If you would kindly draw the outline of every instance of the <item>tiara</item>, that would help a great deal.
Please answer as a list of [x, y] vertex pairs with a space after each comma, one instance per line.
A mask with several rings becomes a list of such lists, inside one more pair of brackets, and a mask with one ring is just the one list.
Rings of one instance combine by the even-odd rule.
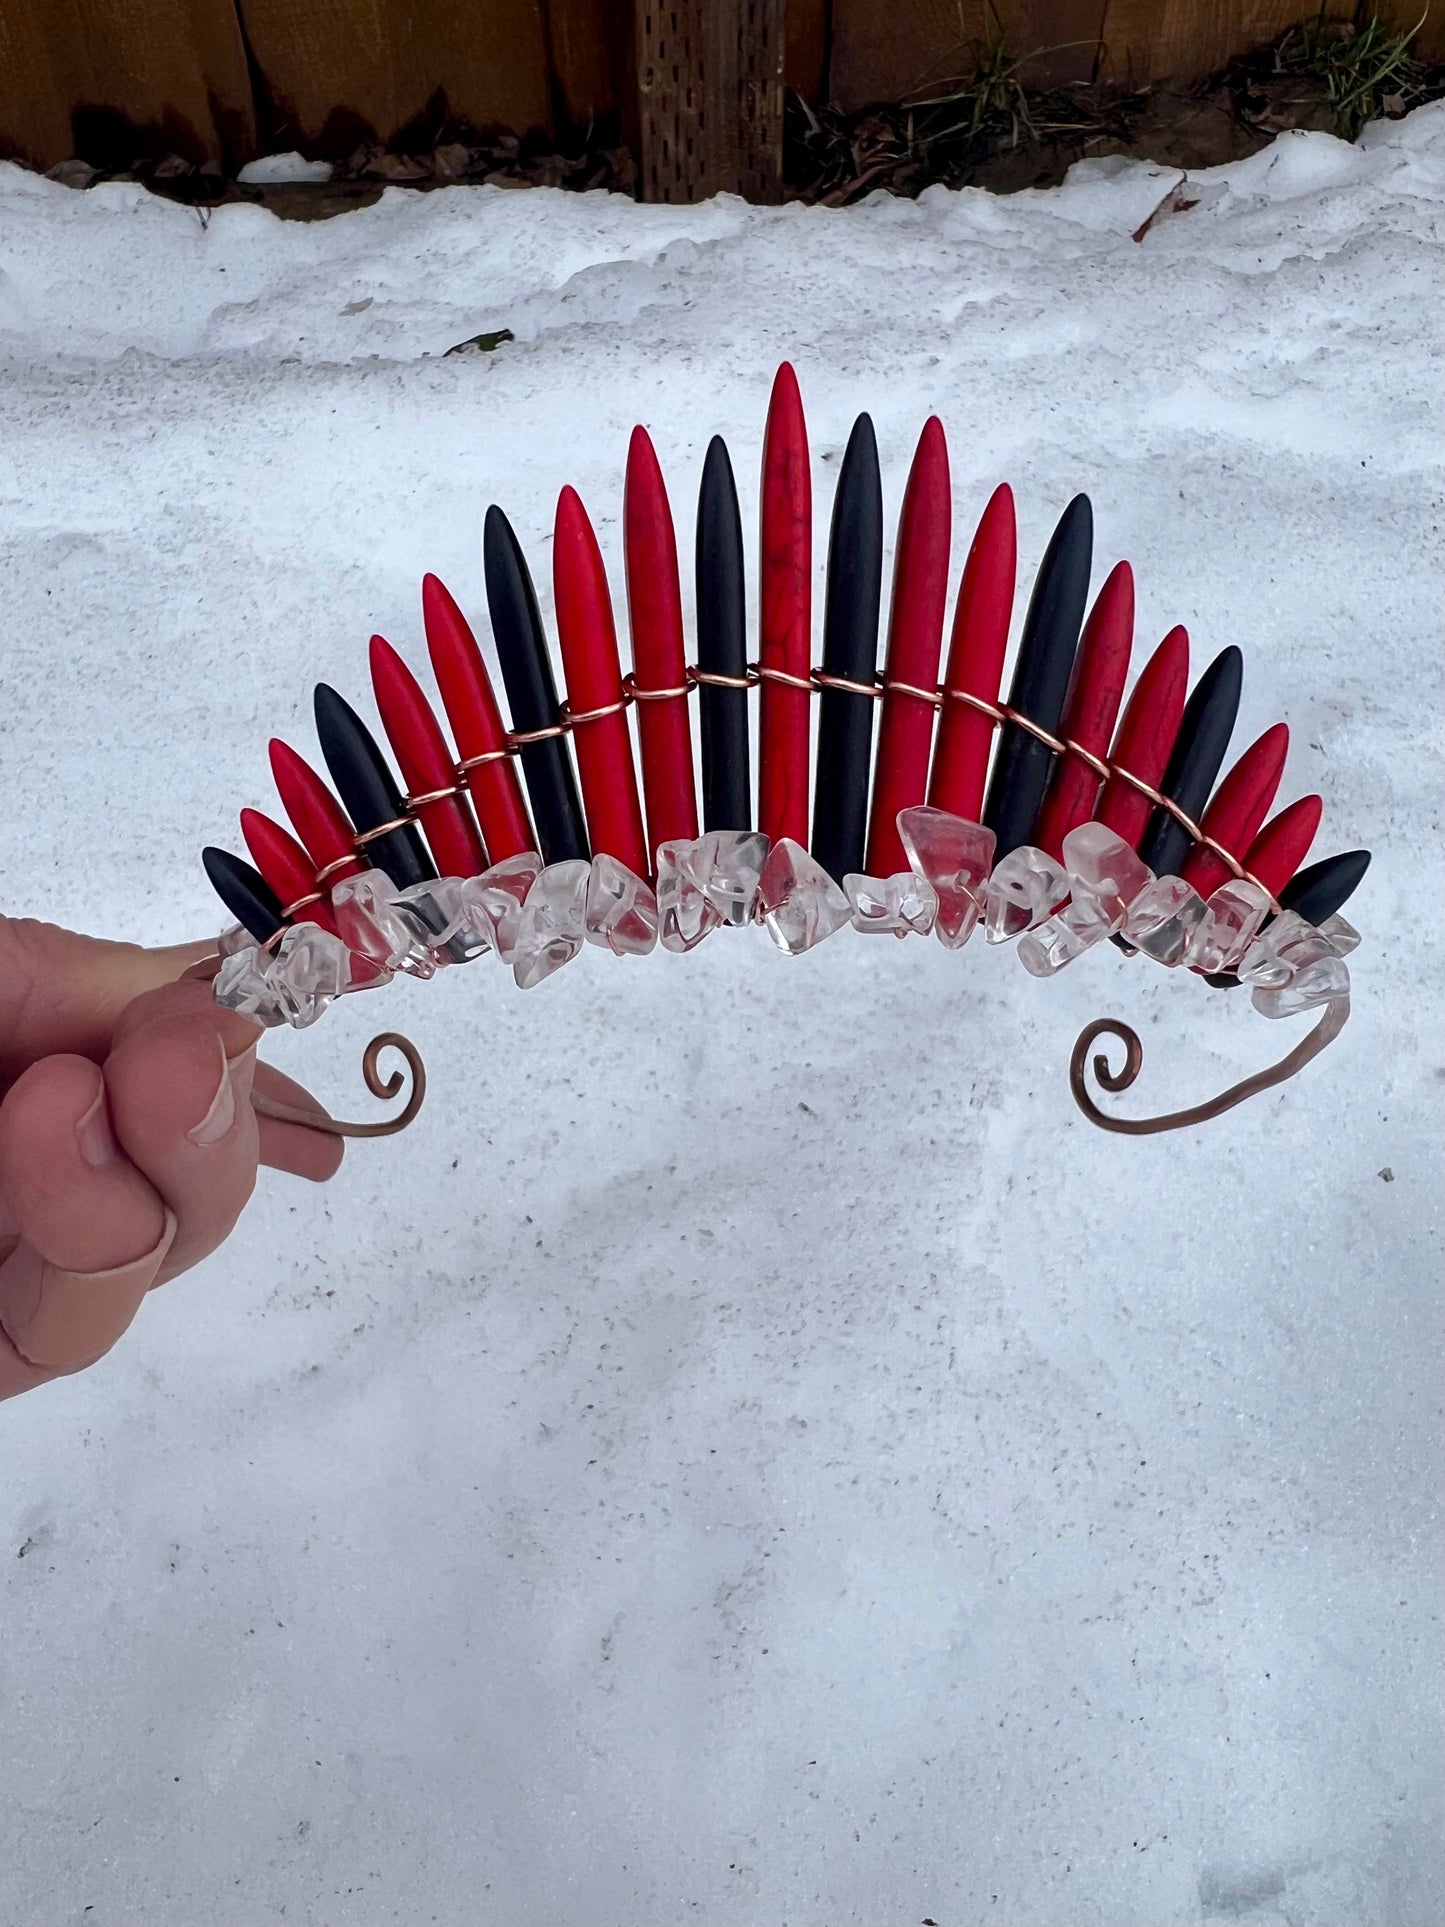
[[[1138, 1033], [1112, 1017], [1088, 1024], [1071, 1053], [1070, 1089], [1098, 1127], [1136, 1136], [1200, 1123], [1291, 1077], [1338, 1036], [1349, 1014], [1348, 956], [1360, 938], [1340, 913], [1370, 861], [1357, 850], [1306, 865], [1323, 804], [1307, 794], [1271, 814], [1284, 774], [1289, 730], [1278, 722], [1223, 769], [1240, 702], [1243, 655], [1226, 646], [1189, 687], [1189, 637], [1173, 627], [1146, 661], [1125, 701], [1134, 627], [1134, 576], [1119, 562], [1088, 607], [1094, 517], [1085, 495], [1068, 503], [1037, 568], [1006, 700], [1000, 696], [1018, 570], [1014, 500], [1005, 484], [988, 500], [963, 567], [944, 661], [952, 506], [946, 439], [936, 416], [923, 427], [900, 509], [884, 662], [878, 667], [884, 550], [881, 476], [872, 422], [857, 418], [838, 474], [828, 553], [820, 666], [812, 662], [812, 500], [808, 442], [797, 378], [785, 362], [773, 384], [763, 449], [756, 658], [749, 655], [743, 531], [728, 448], [714, 437], [703, 465], [696, 525], [696, 660], [688, 662], [674, 522], [653, 443], [639, 426], [628, 449], [623, 522], [632, 669], [623, 673], [604, 559], [581, 499], [565, 487], [555, 512], [554, 601], [566, 696], [559, 700], [547, 638], [522, 547], [500, 508], [489, 508], [482, 533], [486, 600], [511, 723], [508, 727], [469, 622], [434, 575], [421, 589], [427, 648], [451, 740], [410, 667], [380, 635], [370, 641], [372, 690], [399, 777], [355, 708], [327, 684], [315, 689], [316, 734], [333, 789], [288, 744], [272, 740], [270, 764], [291, 829], [249, 807], [239, 820], [252, 863], [213, 846], [202, 853], [209, 878], [235, 921], [203, 967], [219, 1003], [269, 1024], [311, 1025], [335, 998], [491, 955], [532, 989], [593, 945], [619, 955], [690, 951], [715, 931], [761, 924], [788, 955], [807, 951], [841, 931], [1013, 944], [1027, 972], [1048, 978], [1104, 943], [1227, 990], [1248, 985], [1254, 1010], [1271, 1019], [1319, 1010], [1313, 1029], [1278, 1063], [1191, 1107], [1140, 1119], [1105, 1113], [1088, 1087], [1091, 1050], [1104, 1038], [1125, 1046], [1119, 1070], [1099, 1051], [1091, 1070], [1105, 1093], [1127, 1091], [1143, 1063]], [[422, 1056], [406, 1036], [386, 1031], [368, 1045], [362, 1070], [373, 1097], [406, 1100], [387, 1120], [349, 1124], [257, 1097], [265, 1113], [348, 1137], [387, 1135], [412, 1121], [426, 1091]], [[399, 1051], [410, 1074], [380, 1074], [385, 1049]], [[690, 704], [696, 698], [700, 809]]]

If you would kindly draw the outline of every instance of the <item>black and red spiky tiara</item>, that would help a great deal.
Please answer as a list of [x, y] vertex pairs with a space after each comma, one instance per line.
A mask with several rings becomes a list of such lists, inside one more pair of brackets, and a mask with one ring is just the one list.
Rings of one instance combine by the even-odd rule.
[[[965, 561], [941, 682], [952, 523], [948, 459], [940, 421], [925, 424], [901, 506], [884, 670], [878, 670], [883, 560], [882, 490], [872, 422], [860, 415], [839, 473], [829, 548], [821, 666], [812, 665], [812, 504], [807, 438], [796, 376], [784, 363], [773, 386], [764, 445], [757, 659], [748, 656], [743, 532], [727, 448], [714, 438], [703, 468], [696, 532], [696, 662], [687, 662], [675, 532], [661, 471], [645, 429], [634, 430], [627, 465], [623, 531], [633, 668], [623, 675], [603, 557], [580, 497], [564, 488], [554, 529], [554, 603], [567, 695], [560, 702], [533, 585], [514, 532], [499, 508], [488, 510], [483, 540], [487, 602], [512, 723], [506, 728], [473, 632], [435, 576], [422, 585], [426, 640], [452, 743], [407, 664], [379, 635], [369, 660], [377, 705], [406, 790], [351, 705], [325, 684], [314, 695], [319, 741], [336, 793], [285, 743], [271, 742], [272, 772], [295, 834], [250, 808], [240, 823], [256, 867], [209, 847], [206, 871], [237, 922], [209, 967], [218, 1001], [270, 1023], [311, 1024], [337, 995], [494, 953], [530, 988], [594, 943], [618, 954], [689, 950], [716, 928], [762, 922], [785, 952], [805, 951], [843, 927], [964, 944], [981, 922], [989, 941], [1013, 941], [1032, 974], [1050, 976], [1104, 939], [1221, 987], [1248, 984], [1266, 1016], [1323, 1010], [1315, 1029], [1278, 1064], [1194, 1108], [1144, 1120], [1106, 1115], [1086, 1089], [1089, 1050], [1102, 1035], [1126, 1044], [1123, 1070], [1092, 1060], [1103, 1089], [1127, 1089], [1141, 1064], [1138, 1036], [1114, 1019], [1092, 1023], [1075, 1043], [1070, 1080], [1080, 1108], [1104, 1129], [1139, 1134], [1201, 1121], [1290, 1076], [1338, 1034], [1350, 1009], [1346, 956], [1359, 937], [1339, 913], [1369, 865], [1361, 850], [1302, 867], [1321, 820], [1321, 798], [1305, 795], [1269, 816], [1282, 780], [1289, 731], [1271, 727], [1219, 779], [1240, 703], [1242, 654], [1227, 646], [1189, 689], [1189, 642], [1182, 627], [1166, 634], [1124, 700], [1134, 623], [1132, 571], [1120, 562], [1087, 612], [1093, 512], [1082, 495], [1066, 507], [1036, 575], [1007, 700], [999, 698], [1017, 574], [1013, 495], [1001, 485], [987, 504]], [[266, 1103], [266, 1109], [346, 1135], [382, 1135], [411, 1121], [425, 1088], [419, 1053], [390, 1032], [368, 1047], [364, 1070], [373, 1095], [396, 1096], [403, 1079], [380, 1080], [379, 1050], [396, 1045], [414, 1075], [405, 1109], [388, 1122], [348, 1126]], [[758, 686], [757, 815], [753, 818], [749, 691]], [[699, 701], [701, 823], [688, 702]], [[636, 707], [641, 797], [626, 710]]]

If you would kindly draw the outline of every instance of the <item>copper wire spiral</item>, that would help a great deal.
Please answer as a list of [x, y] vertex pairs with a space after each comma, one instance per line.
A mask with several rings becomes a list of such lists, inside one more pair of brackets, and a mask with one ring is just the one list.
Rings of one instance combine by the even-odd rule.
[[363, 1076], [370, 1094], [382, 1102], [396, 1097], [405, 1087], [406, 1072], [396, 1068], [384, 1079], [378, 1066], [381, 1053], [390, 1047], [401, 1055], [412, 1080], [403, 1108], [389, 1119], [361, 1122], [336, 1120], [320, 1112], [303, 1110], [253, 1092], [252, 1107], [259, 1115], [344, 1138], [378, 1138], [393, 1135], [405, 1129], [416, 1117], [424, 1102], [427, 1084], [424, 1060], [415, 1044], [400, 1032], [383, 1032], [372, 1038], [365, 1048], [362, 1061]]
[[1114, 1095], [1132, 1087], [1142, 1066], [1143, 1048], [1137, 1033], [1122, 1021], [1104, 1017], [1089, 1023], [1077, 1038], [1070, 1061], [1070, 1088], [1078, 1106], [1093, 1125], [1113, 1133], [1140, 1136], [1158, 1134], [1207, 1122], [1262, 1092], [1287, 1081], [1333, 1042], [1349, 1017], [1349, 998], [1340, 998], [1328, 1003], [1316, 1027], [1279, 1062], [1233, 1085], [1209, 1100], [1179, 1111], [1138, 1119], [1119, 1118], [1101, 1110], [1086, 1086], [1090, 1048], [1103, 1036], [1125, 1044], [1125, 1060], [1119, 1071], [1112, 1070], [1103, 1051], [1093, 1056], [1092, 1071], [1102, 1089]]

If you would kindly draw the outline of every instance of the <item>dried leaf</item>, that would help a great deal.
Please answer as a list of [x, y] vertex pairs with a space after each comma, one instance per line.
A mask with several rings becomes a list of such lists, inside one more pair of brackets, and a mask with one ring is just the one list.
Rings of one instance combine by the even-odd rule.
[[73, 189], [82, 190], [88, 188], [97, 177], [98, 170], [82, 159], [73, 157], [59, 163], [47, 172], [46, 178]]

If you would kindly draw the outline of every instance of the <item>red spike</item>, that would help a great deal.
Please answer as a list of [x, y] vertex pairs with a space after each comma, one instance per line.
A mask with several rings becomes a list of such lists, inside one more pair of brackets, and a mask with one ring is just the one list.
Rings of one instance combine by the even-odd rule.
[[491, 863], [537, 848], [512, 757], [506, 754], [507, 734], [476, 638], [451, 594], [436, 575], [427, 574], [422, 585], [423, 616], [429, 655], [461, 761], [487, 756], [464, 772]]
[[[930, 417], [922, 431], [905, 491], [897, 540], [885, 679], [931, 692], [937, 688], [949, 573], [951, 529], [950, 475], [945, 435], [938, 417]], [[867, 874], [883, 878], [909, 868], [897, 827], [898, 812], [925, 801], [936, 704], [896, 690], [883, 698], [866, 860]]]
[[[1203, 832], [1242, 861], [1267, 814], [1282, 780], [1289, 742], [1288, 726], [1280, 722], [1268, 730], [1243, 753], [1220, 783], [1200, 823]], [[1226, 863], [1204, 844], [1196, 844], [1182, 865], [1179, 875], [1206, 899], [1233, 874]]]
[[270, 763], [281, 800], [293, 827], [315, 867], [320, 883], [328, 888], [341, 877], [352, 875], [367, 866], [354, 849], [355, 829], [326, 785], [304, 760], [280, 739], [272, 739], [269, 746]]
[[[1016, 582], [1017, 544], [1014, 498], [1006, 483], [995, 490], [980, 521], [965, 564], [959, 590], [945, 678], [947, 688], [961, 690], [989, 704], [998, 699]], [[964, 701], [944, 699], [928, 791], [928, 804], [975, 823], [981, 816], [994, 725], [990, 717]]]
[[[1134, 619], [1134, 579], [1129, 563], [1121, 561], [1106, 579], [1086, 623], [1073, 671], [1059, 736], [1104, 759], [1120, 709], [1131, 656]], [[1102, 782], [1097, 772], [1080, 757], [1070, 755], [1058, 760], [1033, 835], [1034, 844], [1060, 860], [1064, 835], [1092, 817]]]
[[305, 850], [281, 825], [257, 810], [246, 808], [239, 813], [242, 832], [257, 869], [282, 903], [287, 921], [295, 919], [313, 922], [337, 935], [337, 924], [324, 892], [313, 903], [304, 901], [318, 892], [316, 869]]
[[[378, 709], [410, 796], [421, 797], [456, 786], [454, 761], [435, 716], [415, 676], [393, 647], [382, 637], [374, 634], [370, 643], [370, 668]], [[470, 811], [461, 795], [453, 794], [414, 806], [432, 853], [443, 876], [473, 877], [486, 867], [486, 857]]]
[[[641, 426], [633, 430], [628, 454], [624, 503], [625, 563], [634, 675], [641, 689], [686, 689], [684, 631], [675, 530], [660, 466], [650, 438]], [[648, 851], [654, 855], [661, 842], [699, 836], [690, 722], [686, 694], [663, 700], [639, 700], [636, 710], [646, 806]]]
[[[1176, 627], [1167, 634], [1143, 669], [1127, 705], [1108, 760], [1156, 789], [1162, 779], [1182, 720], [1188, 677], [1188, 636], [1184, 627]], [[1118, 775], [1106, 783], [1096, 818], [1136, 849], [1155, 807], [1146, 796]]]
[[809, 783], [811, 607], [812, 525], [808, 443], [795, 370], [786, 362], [779, 367], [771, 395], [764, 448], [762, 490], [759, 660], [763, 666], [803, 679], [803, 687], [764, 678], [761, 693], [758, 826], [775, 842], [787, 836], [807, 847], [809, 820]]
[[1304, 862], [1318, 829], [1322, 814], [1322, 798], [1318, 795], [1307, 795], [1291, 803], [1273, 817], [1253, 840], [1244, 859], [1244, 867], [1276, 899]]
[[622, 690], [617, 640], [605, 568], [595, 533], [577, 492], [569, 486], [560, 495], [556, 511], [553, 558], [556, 617], [571, 716], [582, 719], [597, 711], [612, 711], [574, 724], [573, 737], [587, 820], [588, 837], [594, 854], [609, 854], [643, 878], [650, 874], [626, 714], [620, 709]]

